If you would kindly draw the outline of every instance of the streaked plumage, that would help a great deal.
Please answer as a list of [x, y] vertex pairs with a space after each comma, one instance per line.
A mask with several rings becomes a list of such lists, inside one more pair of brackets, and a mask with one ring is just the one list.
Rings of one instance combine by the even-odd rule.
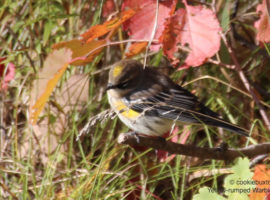
[[130, 128], [136, 132], [153, 136], [161, 136], [165, 133], [170, 130], [174, 123], [177, 124], [198, 124], [203, 123], [212, 126], [220, 127], [239, 134], [247, 136], [247, 131], [220, 118], [218, 114], [203, 105], [196, 96], [172, 81], [169, 77], [150, 67], [144, 67], [140, 62], [133, 60], [122, 60], [112, 66], [109, 74], [108, 89], [107, 87], [109, 101], [112, 107], [116, 112], [121, 120]]

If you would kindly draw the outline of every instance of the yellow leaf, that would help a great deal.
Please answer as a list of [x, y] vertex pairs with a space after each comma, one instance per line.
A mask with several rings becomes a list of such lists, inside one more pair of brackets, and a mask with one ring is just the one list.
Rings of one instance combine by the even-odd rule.
[[35, 104], [31, 107], [30, 108], [30, 121], [34, 124], [35, 124], [37, 120], [39, 115], [43, 109], [47, 101], [58, 82], [69, 65], [70, 59], [71, 61], [71, 56], [72, 52], [68, 49], [63, 48], [65, 49], [58, 50], [54, 50], [51, 54], [49, 54], [45, 61], [44, 66], [42, 70], [39, 74], [38, 80], [34, 82], [34, 86], [38, 92], [38, 93], [42, 93], [41, 94]]
[[91, 62], [95, 56], [97, 56], [103, 49], [106, 42], [105, 40], [94, 40], [88, 43], [86, 43], [80, 40], [76, 39], [68, 41], [58, 43], [53, 46], [53, 49], [60, 49], [64, 47], [71, 49], [72, 53], [72, 62], [69, 63], [75, 65], [77, 66], [80, 65], [84, 65]]

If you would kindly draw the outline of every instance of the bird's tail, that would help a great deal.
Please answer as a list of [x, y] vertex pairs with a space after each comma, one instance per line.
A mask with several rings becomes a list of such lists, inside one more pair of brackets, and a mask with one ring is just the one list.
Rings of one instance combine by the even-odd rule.
[[231, 131], [241, 135], [246, 136], [248, 137], [249, 135], [247, 130], [240, 127], [236, 125], [230, 123], [224, 120], [217, 118], [215, 119], [207, 120], [206, 124], [212, 126], [219, 127], [229, 130], [227, 131]]
[[201, 113], [198, 113], [197, 117], [204, 123], [211, 126], [220, 127], [244, 136], [245, 136], [249, 137], [248, 130], [242, 128], [236, 125], [230, 123], [225, 120], [221, 119], [218, 114], [206, 107], [202, 105], [201, 106]]

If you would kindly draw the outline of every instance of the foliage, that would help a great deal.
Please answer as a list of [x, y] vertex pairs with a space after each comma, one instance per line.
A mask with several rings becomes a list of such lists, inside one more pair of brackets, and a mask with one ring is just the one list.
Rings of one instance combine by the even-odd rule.
[[[253, 174], [249, 168], [249, 161], [247, 158], [241, 159], [243, 158], [239, 158], [234, 166], [232, 166], [232, 170], [233, 174], [228, 175], [224, 180], [224, 186], [225, 194], [228, 198], [229, 199], [249, 199], [248, 195], [252, 190], [253, 188], [251, 184], [240, 184], [244, 182], [247, 183], [252, 181], [252, 178]], [[214, 189], [210, 188], [201, 188], [198, 195], [195, 195], [193, 199], [197, 200], [204, 199], [214, 199], [212, 198], [221, 199], [226, 199], [216, 193]]]
[[[234, 166], [232, 166], [232, 174], [228, 175], [224, 180], [224, 192], [228, 199], [249, 199], [253, 200], [260, 199], [269, 198], [269, 183], [270, 179], [269, 172], [265, 165], [256, 165], [254, 174], [249, 168], [250, 164], [248, 159], [246, 158], [243, 159], [239, 158]], [[227, 199], [217, 194], [213, 188], [204, 187], [199, 190], [199, 194], [194, 195], [193, 200], [211, 199]]]
[[[108, 66], [127, 56], [158, 67], [180, 84], [191, 90], [212, 109], [220, 113], [224, 118], [249, 130], [252, 139], [243, 138], [211, 127], [193, 126], [176, 127], [172, 138], [174, 142], [195, 144], [199, 146], [217, 146], [224, 141], [232, 148], [265, 142], [269, 139], [267, 122], [269, 114], [269, 43], [269, 6], [265, 0], [261, 2], [255, 1], [198, 1], [112, 0], [96, 1], [58, 0], [20, 1], [2, 0], [0, 7], [0, 151], [0, 196], [4, 198], [26, 199], [191, 199], [195, 194], [210, 195], [212, 199], [226, 199], [230, 194], [222, 192], [228, 187], [228, 181], [239, 178], [244, 180], [251, 177], [253, 169], [249, 169], [249, 160], [241, 159], [231, 168], [231, 164], [218, 161], [206, 161], [199, 158], [189, 158], [178, 155], [168, 155], [164, 152], [156, 152], [151, 149], [137, 149], [117, 144], [117, 136], [122, 132], [126, 132], [127, 128], [107, 110], [109, 107], [105, 93]], [[262, 165], [255, 165], [253, 180], [269, 180], [268, 158], [265, 158]], [[258, 199], [268, 196], [267, 185], [255, 185], [261, 192], [252, 192], [249, 198]], [[211, 195], [206, 187], [217, 189]], [[225, 178], [227, 173], [233, 173]], [[87, 133], [81, 134], [86, 129]]]

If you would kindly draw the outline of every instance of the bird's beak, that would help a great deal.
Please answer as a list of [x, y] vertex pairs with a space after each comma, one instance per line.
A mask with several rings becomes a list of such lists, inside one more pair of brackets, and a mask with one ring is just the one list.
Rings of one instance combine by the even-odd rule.
[[106, 91], [111, 89], [115, 88], [115, 85], [111, 84], [113, 83], [108, 83], [106, 89]]

